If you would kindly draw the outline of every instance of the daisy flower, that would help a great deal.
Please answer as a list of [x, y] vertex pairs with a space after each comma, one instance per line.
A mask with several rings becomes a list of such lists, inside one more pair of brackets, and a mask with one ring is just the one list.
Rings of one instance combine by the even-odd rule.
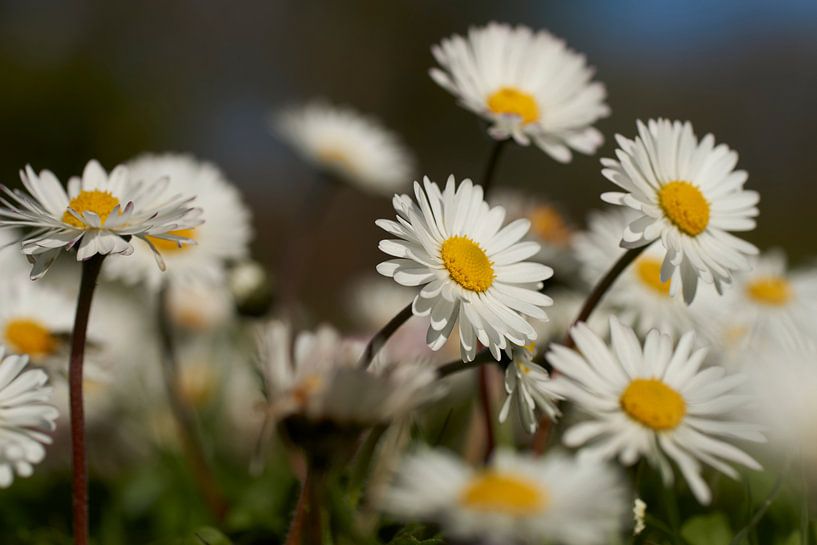
[[739, 156], [723, 144], [715, 145], [714, 137], [709, 134], [699, 141], [693, 132], [691, 124], [661, 119], [638, 124], [638, 135], [633, 141], [618, 135], [617, 159], [602, 159], [603, 175], [625, 191], [604, 193], [601, 198], [608, 203], [629, 207], [639, 213], [623, 232], [621, 246], [625, 248], [638, 248], [659, 239], [666, 253], [663, 259], [660, 278], [663, 282], [672, 279], [670, 294], [683, 293], [684, 300], [689, 304], [694, 299], [699, 279], [714, 285], [719, 294], [723, 292], [723, 285], [731, 283], [733, 271], [747, 271], [750, 267], [748, 256], [758, 254], [758, 248], [729, 233], [733, 231], [751, 231], [755, 226], [759, 193], [742, 189], [748, 177], [746, 171], [734, 170]]
[[[679, 299], [670, 296], [671, 280], [661, 281], [661, 271], [664, 250], [655, 246], [650, 246], [618, 277], [606, 296], [607, 302], [623, 310], [619, 315], [624, 322], [632, 325], [641, 336], [653, 329], [679, 335], [694, 328], [697, 324], [689, 307]], [[619, 245], [621, 234], [638, 215], [631, 210], [614, 208], [600, 212], [591, 213], [588, 219], [588, 230], [575, 235], [573, 244], [575, 255], [579, 262], [582, 276], [588, 285], [594, 286], [622, 256], [624, 252]]]
[[588, 545], [610, 543], [617, 536], [627, 505], [626, 495], [618, 474], [605, 465], [584, 463], [562, 453], [553, 453], [541, 459], [498, 449], [488, 467], [472, 469], [450, 454], [428, 449], [421, 449], [405, 457], [385, 498], [385, 509], [396, 516], [409, 520], [426, 520], [440, 523], [444, 533], [456, 538], [491, 543], [536, 543], [551, 542], [569, 545]]
[[271, 123], [278, 135], [306, 160], [367, 192], [384, 195], [389, 195], [406, 187], [412, 175], [414, 164], [412, 155], [394, 133], [386, 129], [376, 119], [364, 116], [349, 108], [333, 106], [322, 102], [315, 102], [298, 107], [290, 108], [274, 116]]
[[[248, 252], [248, 245], [251, 238], [250, 214], [237, 190], [214, 165], [180, 154], [145, 155], [126, 164], [132, 179], [142, 180], [169, 179], [167, 188], [172, 194], [196, 195], [197, 211], [205, 221], [198, 225], [173, 231], [168, 234], [184, 237], [197, 243], [180, 245], [174, 240], [151, 237], [133, 242], [134, 252], [127, 260], [122, 257], [107, 260], [105, 266], [108, 277], [119, 278], [131, 284], [143, 282], [150, 288], [157, 289], [164, 279], [188, 284], [193, 280], [209, 285], [225, 283], [227, 262], [244, 258]], [[167, 266], [167, 277], [153, 265], [155, 250], [160, 253]]]
[[13, 481], [15, 473], [22, 477], [29, 477], [33, 472], [33, 465], [42, 461], [45, 456], [45, 445], [52, 443], [50, 438], [45, 432], [54, 430], [54, 423], [58, 416], [57, 409], [48, 403], [52, 394], [52, 388], [45, 386], [48, 379], [47, 374], [41, 370], [24, 370], [29, 359], [25, 356], [11, 355], [6, 356], [4, 347], [0, 346], [0, 488], [9, 487]]
[[593, 459], [610, 459], [616, 457], [625, 465], [632, 465], [642, 456], [659, 469], [667, 486], [673, 481], [673, 472], [668, 458], [675, 461], [698, 501], [707, 505], [711, 498], [710, 490], [701, 475], [701, 462], [734, 478], [739, 475], [728, 463], [732, 462], [760, 470], [760, 465], [750, 456], [724, 439], [736, 439], [759, 442], [766, 440], [755, 426], [734, 421], [728, 414], [745, 405], [748, 397], [735, 393], [736, 388], [746, 379], [741, 375], [728, 376], [723, 368], [715, 366], [700, 370], [707, 351], [704, 347], [693, 351], [695, 335], [691, 332], [684, 335], [673, 350], [671, 336], [654, 330], [648, 334], [643, 347], [633, 331], [613, 317], [610, 321], [611, 333], [611, 349], [582, 323], [570, 330], [577, 350], [554, 344], [547, 359], [559, 373], [564, 395], [589, 415], [589, 419], [570, 428], [564, 435], [564, 443], [572, 447], [583, 446], [580, 455]]
[[421, 362], [402, 362], [398, 365], [386, 365], [379, 361], [367, 369], [361, 368], [358, 363], [366, 345], [362, 342], [343, 338], [332, 328], [324, 326], [313, 332], [301, 332], [293, 341], [288, 324], [273, 320], [261, 334], [259, 344], [260, 360], [273, 416], [280, 419], [296, 413], [315, 421], [326, 419], [339, 423], [366, 426], [389, 421], [404, 415], [438, 394], [435, 368]]
[[529, 230], [530, 220], [520, 219], [502, 227], [506, 211], [501, 207], [490, 207], [483, 199], [483, 189], [466, 179], [457, 188], [453, 176], [448, 179], [444, 192], [426, 177], [423, 184], [414, 183], [415, 202], [407, 195], [396, 195], [393, 200], [397, 221], [381, 219], [375, 223], [397, 239], [380, 241], [379, 248], [395, 258], [377, 265], [377, 271], [404, 286], [422, 287], [413, 300], [413, 315], [431, 317], [426, 340], [433, 350], [440, 350], [458, 323], [462, 358], [466, 361], [474, 360], [479, 342], [488, 347], [495, 358], [500, 360], [500, 351], [536, 341], [536, 332], [526, 318], [547, 320], [543, 307], [551, 306], [552, 300], [538, 291], [553, 272], [549, 266], [523, 261], [539, 252], [539, 245], [531, 241], [519, 242]]
[[563, 399], [546, 370], [532, 361], [534, 346], [527, 348], [513, 350], [513, 356], [505, 371], [505, 388], [507, 396], [499, 415], [499, 421], [504, 423], [507, 419], [514, 401], [517, 406], [522, 424], [527, 431], [531, 433], [536, 431], [538, 424], [537, 409], [541, 410], [554, 422], [561, 414], [556, 404], [557, 400]]
[[788, 271], [785, 254], [779, 250], [763, 254], [756, 260], [752, 271], [737, 278], [736, 289], [731, 290], [721, 317], [728, 330], [737, 337], [738, 348], [755, 350], [764, 347], [785, 345], [789, 347], [803, 346], [813, 342], [817, 334], [815, 323], [817, 316], [817, 268]]
[[431, 69], [430, 74], [433, 80], [456, 97], [461, 105], [490, 122], [489, 135], [498, 140], [512, 138], [523, 146], [532, 142], [557, 161], [568, 162], [572, 157], [572, 150], [591, 155], [603, 142], [602, 134], [591, 125], [611, 112], [605, 102], [606, 92], [602, 83], [591, 81], [595, 71], [587, 65], [585, 57], [568, 48], [562, 40], [543, 30], [535, 32], [528, 28], [492, 22], [484, 27], [470, 29], [467, 38], [455, 34], [432, 48], [432, 52], [440, 67]]
[[159, 240], [180, 246], [192, 242], [189, 237], [173, 234], [199, 225], [198, 210], [189, 206], [192, 198], [165, 195], [168, 184], [167, 178], [135, 181], [130, 175], [126, 167], [118, 166], [109, 174], [93, 159], [86, 166], [81, 178], [74, 177], [69, 180], [66, 191], [52, 172], [45, 170], [37, 174], [30, 166], [21, 172], [22, 183], [29, 194], [2, 186], [3, 196], [0, 200], [0, 229], [11, 226], [30, 227], [33, 231], [22, 237], [22, 250], [32, 264], [31, 279], [39, 279], [44, 275], [62, 251], [77, 248], [77, 260], [84, 261], [97, 254], [132, 254], [134, 249], [130, 241], [131, 237], [144, 240], [153, 251], [160, 269], [164, 269], [164, 263], [151, 241]]

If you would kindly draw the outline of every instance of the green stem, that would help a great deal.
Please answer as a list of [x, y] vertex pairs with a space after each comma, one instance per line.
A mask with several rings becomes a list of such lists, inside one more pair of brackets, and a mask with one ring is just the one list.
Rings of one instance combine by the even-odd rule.
[[745, 527], [737, 532], [729, 545], [739, 545], [746, 538], [749, 533], [760, 521], [781, 491], [786, 471], [784, 470], [778, 477], [769, 494], [751, 518]]

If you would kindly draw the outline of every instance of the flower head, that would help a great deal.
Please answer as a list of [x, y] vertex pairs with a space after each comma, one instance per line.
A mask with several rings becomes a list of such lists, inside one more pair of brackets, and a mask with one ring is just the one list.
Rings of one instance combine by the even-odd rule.
[[621, 247], [636, 248], [660, 239], [665, 254], [661, 263], [660, 280], [664, 282], [671, 280], [670, 294], [683, 293], [684, 300], [689, 304], [694, 299], [699, 279], [711, 284], [722, 294], [724, 284], [730, 284], [734, 271], [744, 271], [750, 268], [749, 256], [757, 254], [758, 248], [729, 233], [733, 231], [748, 231], [754, 229], [759, 193], [742, 189], [748, 177], [746, 171], [734, 170], [739, 156], [725, 145], [716, 145], [711, 133], [699, 141], [693, 132], [691, 124], [664, 120], [652, 120], [645, 124], [638, 122], [638, 135], [633, 141], [618, 135], [617, 159], [602, 159], [604, 176], [625, 191], [604, 193], [601, 198], [609, 203], [628, 207], [638, 212], [622, 234]]
[[164, 263], [151, 240], [180, 246], [194, 242], [183, 233], [199, 224], [199, 210], [190, 207], [191, 198], [178, 195], [167, 197], [165, 193], [169, 182], [166, 178], [135, 181], [125, 166], [118, 166], [109, 174], [93, 159], [86, 166], [81, 178], [70, 178], [66, 191], [52, 172], [45, 170], [37, 174], [30, 166], [21, 172], [21, 179], [28, 193], [3, 187], [4, 198], [0, 198], [0, 228], [15, 226], [32, 228], [31, 232], [22, 237], [22, 250], [32, 264], [31, 277], [37, 279], [43, 276], [63, 250], [77, 249], [77, 260], [86, 260], [97, 254], [132, 254], [134, 249], [130, 241], [131, 237], [143, 239], [153, 251], [160, 268], [164, 270]]
[[505, 388], [507, 396], [499, 415], [500, 422], [504, 422], [507, 418], [512, 404], [516, 401], [522, 424], [528, 432], [533, 433], [538, 426], [537, 409], [543, 411], [551, 420], [555, 420], [561, 414], [556, 404], [558, 400], [563, 399], [554, 383], [545, 369], [531, 360], [535, 349], [531, 348], [514, 349], [511, 361], [505, 371]]
[[569, 162], [573, 156], [570, 149], [591, 155], [603, 142], [602, 134], [591, 125], [610, 112], [605, 102], [606, 92], [602, 83], [592, 82], [593, 69], [586, 64], [585, 57], [569, 49], [562, 40], [543, 30], [535, 32], [524, 26], [513, 27], [493, 22], [484, 27], [471, 29], [466, 37], [455, 35], [432, 47], [432, 52], [440, 67], [431, 69], [430, 74], [433, 80], [455, 96], [463, 106], [481, 116], [490, 123], [489, 133], [496, 139], [514, 138], [519, 144], [526, 145], [532, 142], [559, 162]]

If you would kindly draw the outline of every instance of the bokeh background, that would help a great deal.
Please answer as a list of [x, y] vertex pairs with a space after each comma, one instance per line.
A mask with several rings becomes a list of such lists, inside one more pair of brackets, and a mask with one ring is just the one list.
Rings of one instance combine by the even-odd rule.
[[113, 2], [107, 0], [24, 2], [0, 1], [0, 182], [16, 184], [18, 169], [26, 164], [54, 170], [61, 178], [78, 173], [91, 156], [110, 167], [145, 151], [184, 151], [214, 161], [244, 192], [256, 218], [256, 256], [273, 270], [279, 270], [288, 239], [305, 223], [318, 222], [316, 240], [322, 249], [313, 256], [302, 281], [305, 298], [331, 318], [341, 312], [336, 288], [355, 275], [373, 271], [380, 234], [372, 220], [390, 215], [389, 202], [348, 189], [333, 197], [327, 209], [311, 206], [316, 186], [313, 172], [270, 134], [266, 118], [275, 108], [318, 96], [375, 114], [402, 135], [419, 159], [419, 173], [433, 178], [479, 176], [490, 143], [475, 116], [463, 110], [426, 75], [433, 61], [428, 48], [442, 38], [493, 19], [551, 30], [587, 56], [608, 89], [613, 115], [598, 125], [608, 140], [598, 157], [579, 156], [569, 165], [559, 165], [535, 148], [512, 148], [502, 161], [499, 184], [543, 193], [563, 203], [580, 225], [587, 209], [600, 206], [599, 193], [609, 187], [599, 174], [598, 158], [612, 153], [614, 133], [634, 134], [634, 120], [660, 116], [692, 120], [699, 134], [710, 131], [741, 153], [740, 166], [750, 172], [749, 186], [762, 192], [760, 223], [751, 239], [762, 247], [781, 246], [800, 261], [814, 254], [817, 154], [814, 150], [817, 127], [817, 0], [722, 0], [711, 2], [619, 0], [613, 1], [569, 0], [444, 2], [423, 0], [304, 1], [300, 0]]

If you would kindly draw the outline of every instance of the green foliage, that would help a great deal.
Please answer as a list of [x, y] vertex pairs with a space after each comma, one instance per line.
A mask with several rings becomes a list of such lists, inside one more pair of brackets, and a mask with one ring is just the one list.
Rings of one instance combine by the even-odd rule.
[[732, 538], [732, 531], [727, 517], [722, 513], [716, 512], [711, 514], [695, 516], [686, 521], [681, 528], [681, 536], [691, 545], [730, 545]]

